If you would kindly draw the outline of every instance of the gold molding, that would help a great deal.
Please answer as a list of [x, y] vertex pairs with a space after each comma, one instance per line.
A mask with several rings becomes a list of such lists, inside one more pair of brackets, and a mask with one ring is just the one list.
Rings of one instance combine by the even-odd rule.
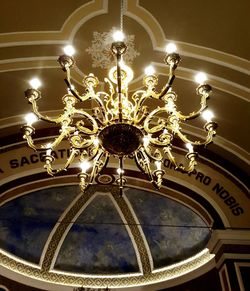
[[131, 275], [127, 277], [105, 276], [104, 275], [98, 276], [92, 276], [69, 273], [64, 273], [46, 270], [38, 268], [22, 260], [17, 259], [1, 250], [0, 253], [0, 265], [10, 270], [29, 277], [49, 283], [55, 283], [63, 285], [94, 287], [101, 287], [105, 286], [114, 287], [128, 287], [144, 285], [160, 282], [176, 278], [203, 266], [212, 260], [215, 257], [209, 253], [208, 249], [205, 249], [193, 257], [186, 260], [163, 269], [156, 270], [149, 274], [135, 275]]

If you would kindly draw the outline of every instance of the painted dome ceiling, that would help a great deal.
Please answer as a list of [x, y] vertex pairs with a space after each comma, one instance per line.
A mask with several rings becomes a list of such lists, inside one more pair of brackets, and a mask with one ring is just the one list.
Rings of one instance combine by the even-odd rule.
[[[52, 260], [53, 269], [57, 271], [95, 275], [135, 274], [140, 272], [146, 255], [156, 270], [187, 259], [195, 255], [204, 249], [210, 237], [210, 230], [200, 216], [186, 206], [165, 196], [134, 188], [126, 188], [122, 197], [118, 196], [117, 187], [109, 186], [93, 186], [93, 189], [86, 194], [81, 194], [78, 186], [62, 186], [60, 187], [53, 187], [25, 194], [7, 202], [1, 206], [0, 217], [0, 247], [7, 252], [35, 265], [46, 264], [46, 260]], [[52, 247], [52, 256], [46, 258], [48, 247]], [[144, 254], [139, 248], [141, 243], [148, 255]]]

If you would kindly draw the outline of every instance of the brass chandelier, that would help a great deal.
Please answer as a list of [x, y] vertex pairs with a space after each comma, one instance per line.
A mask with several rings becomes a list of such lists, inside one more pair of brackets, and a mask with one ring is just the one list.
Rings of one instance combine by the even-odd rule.
[[[197, 75], [198, 86], [196, 92], [200, 97], [200, 108], [186, 116], [176, 109], [177, 94], [173, 91], [172, 86], [175, 76], [175, 71], [181, 59], [174, 44], [168, 44], [166, 56], [164, 60], [169, 69], [168, 79], [165, 85], [161, 90], [157, 90], [158, 79], [152, 66], [146, 68], [143, 82], [144, 88], [129, 95], [128, 86], [133, 77], [133, 70], [123, 63], [123, 57], [127, 49], [122, 31], [117, 31], [114, 35], [114, 41], [111, 45], [111, 50], [116, 60], [116, 65], [109, 72], [109, 77], [104, 79], [108, 89], [104, 92], [96, 90], [100, 81], [91, 73], [83, 78], [83, 93], [78, 92], [73, 85], [71, 77], [71, 69], [75, 63], [73, 56], [73, 48], [69, 46], [65, 49], [65, 54], [59, 57], [58, 61], [65, 74], [65, 82], [67, 86], [68, 93], [62, 97], [64, 108], [63, 113], [57, 117], [49, 117], [40, 113], [36, 102], [41, 98], [41, 93], [38, 89], [40, 84], [39, 79], [32, 79], [30, 88], [25, 91], [25, 96], [32, 105], [33, 112], [26, 116], [27, 124], [23, 127], [24, 137], [31, 148], [35, 150], [46, 150], [44, 166], [49, 175], [53, 176], [67, 169], [77, 158], [79, 162], [79, 172], [80, 186], [83, 191], [92, 184], [97, 176], [106, 166], [110, 156], [115, 157], [119, 162], [117, 183], [121, 192], [126, 181], [125, 177], [124, 164], [125, 159], [133, 159], [140, 170], [147, 175], [149, 179], [156, 188], [160, 188], [165, 171], [162, 168], [162, 162], [167, 157], [175, 166], [183, 171], [192, 172], [196, 164], [197, 153], [194, 148], [209, 144], [216, 133], [216, 123], [212, 121], [213, 115], [211, 111], [205, 110], [207, 106], [206, 102], [211, 92], [211, 86], [206, 83], [206, 76], [202, 72]], [[61, 126], [58, 135], [50, 143], [35, 145], [32, 135], [36, 132], [32, 124], [38, 119]], [[204, 128], [207, 136], [201, 141], [191, 141], [181, 130], [180, 124], [198, 117], [202, 114], [206, 121]], [[52, 151], [56, 149], [65, 138], [70, 143], [70, 154], [65, 164], [60, 168], [54, 168], [55, 159]], [[187, 164], [177, 163], [172, 150], [173, 138], [178, 138], [185, 143], [188, 150], [186, 156]], [[84, 103], [90, 100], [97, 105], [92, 108], [92, 114], [88, 113], [84, 108]], [[153, 99], [156, 106], [151, 112], [145, 104], [149, 99]], [[83, 103], [81, 108], [74, 105]]]

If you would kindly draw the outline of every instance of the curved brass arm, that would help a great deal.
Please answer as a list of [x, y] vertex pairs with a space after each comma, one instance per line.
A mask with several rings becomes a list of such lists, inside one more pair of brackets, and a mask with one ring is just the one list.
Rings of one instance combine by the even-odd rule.
[[184, 121], [193, 119], [199, 116], [203, 110], [207, 108], [207, 100], [209, 97], [212, 90], [211, 86], [207, 84], [201, 84], [203, 85], [199, 85], [196, 90], [197, 94], [197, 95], [201, 96], [200, 105], [200, 109], [191, 113], [187, 115], [183, 115], [181, 112], [177, 112], [178, 118]]
[[71, 151], [70, 155], [66, 162], [64, 166], [58, 169], [54, 169], [52, 168], [52, 164], [53, 164], [55, 159], [51, 156], [45, 156], [45, 163], [44, 167], [47, 171], [49, 175], [53, 176], [62, 171], [66, 170], [73, 161], [75, 157], [79, 154], [79, 150], [73, 148]]
[[168, 154], [167, 155], [171, 163], [174, 164], [176, 170], [179, 169], [184, 172], [189, 173], [193, 171], [195, 166], [197, 165], [197, 163], [195, 159], [197, 155], [198, 154], [194, 152], [192, 153], [188, 153], [186, 156], [186, 158], [189, 162], [187, 166], [185, 166], [182, 164], [178, 164], [176, 161], [174, 156], [173, 155], [170, 147], [166, 147], [165, 149], [164, 147], [164, 152]]
[[[39, 150], [44, 150], [48, 148], [47, 144], [49, 143], [44, 144], [37, 146], [35, 145], [31, 135], [34, 133], [34, 129], [32, 127], [28, 126], [24, 126], [24, 133], [23, 138], [26, 139], [29, 146], [36, 151]], [[64, 127], [60, 133], [58, 137], [56, 137], [52, 143], [51, 142], [50, 148], [53, 149], [59, 145], [62, 140], [75, 130], [75, 128], [73, 127]]]
[[80, 114], [78, 115], [83, 116], [91, 123], [92, 127], [92, 130], [88, 128], [85, 126], [83, 121], [81, 120], [76, 123], [76, 126], [78, 130], [88, 135], [91, 135], [97, 133], [98, 129], [98, 125], [95, 119], [89, 114], [85, 111], [81, 109], [74, 109], [74, 114]]
[[185, 143], [189, 143], [193, 145], [201, 146], [202, 145], [206, 145], [212, 142], [213, 137], [216, 133], [216, 132], [212, 127], [207, 131], [207, 135], [204, 141], [193, 141], [187, 138], [186, 135], [183, 134], [179, 131], [181, 130], [176, 131], [177, 136]]
[[[156, 133], [157, 132], [161, 131], [166, 127], [165, 124], [166, 123], [163, 119], [162, 117], [157, 117], [156, 115], [160, 113], [168, 113], [167, 109], [164, 107], [159, 107], [152, 111], [146, 118], [144, 122], [144, 128], [147, 133], [152, 134]], [[154, 126], [151, 128], [149, 128], [150, 121], [155, 117], [159, 118], [158, 125]]]
[[57, 124], [58, 123], [62, 121], [67, 114], [65, 113], [53, 118], [46, 115], [44, 115], [39, 112], [39, 108], [37, 104], [36, 100], [31, 100], [30, 103], [31, 101], [33, 111], [37, 116], [40, 119], [44, 121], [48, 121], [48, 122]]

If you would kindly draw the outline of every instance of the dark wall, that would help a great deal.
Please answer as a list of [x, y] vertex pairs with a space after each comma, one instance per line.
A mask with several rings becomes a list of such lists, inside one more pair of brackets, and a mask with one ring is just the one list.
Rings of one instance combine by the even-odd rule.
[[211, 291], [222, 291], [218, 271], [217, 269], [213, 269], [207, 273], [197, 278], [177, 286], [169, 288], [163, 289], [161, 289], [161, 291], [165, 290], [170, 291]]

